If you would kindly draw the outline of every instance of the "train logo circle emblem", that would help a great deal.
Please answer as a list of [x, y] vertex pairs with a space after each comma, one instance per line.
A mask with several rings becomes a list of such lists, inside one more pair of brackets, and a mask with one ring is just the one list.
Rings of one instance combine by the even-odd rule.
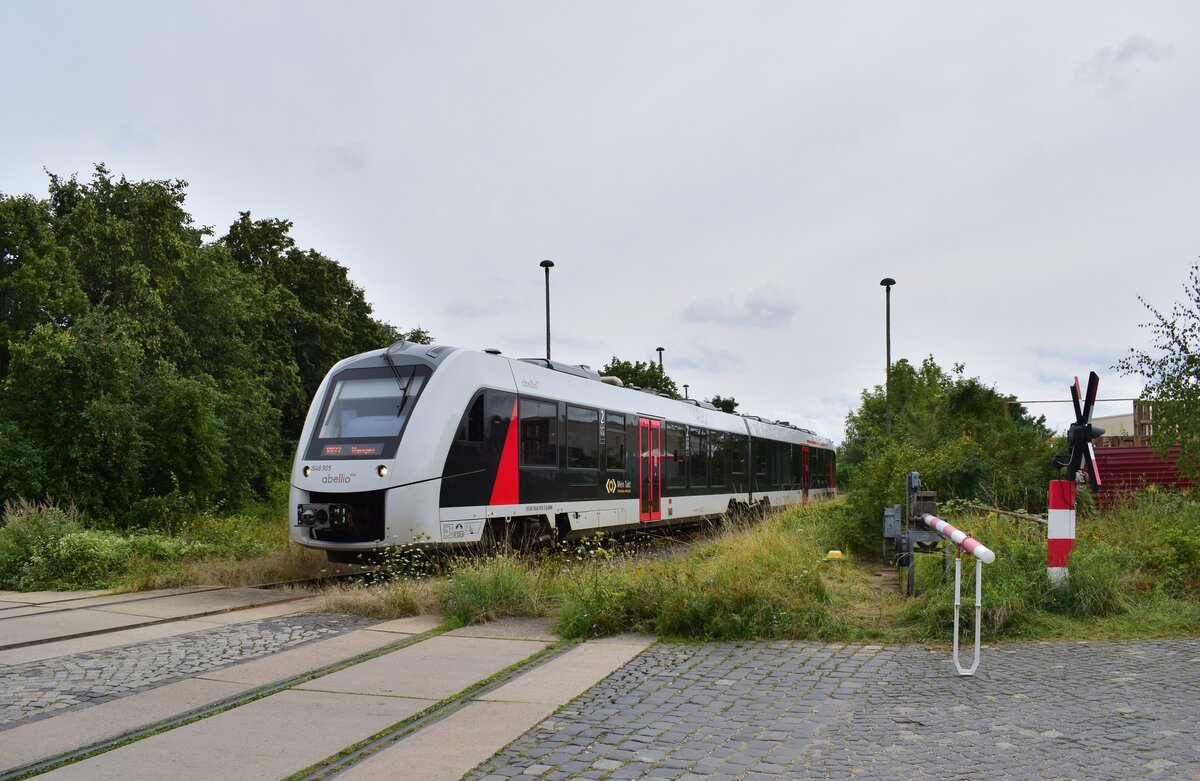
[[617, 485], [615, 479], [609, 478], [606, 483], [605, 487], [608, 494], [615, 494]]

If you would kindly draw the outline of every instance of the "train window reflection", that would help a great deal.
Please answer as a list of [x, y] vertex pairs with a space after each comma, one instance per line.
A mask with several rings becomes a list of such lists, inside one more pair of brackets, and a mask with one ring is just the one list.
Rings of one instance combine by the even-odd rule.
[[558, 466], [557, 443], [557, 431], [558, 425], [557, 404], [553, 402], [544, 402], [526, 398], [520, 400], [520, 461], [523, 466]]
[[327, 412], [319, 430], [319, 439], [373, 438], [398, 436], [408, 413], [425, 379], [423, 375], [415, 373], [403, 379], [403, 390], [394, 376], [339, 380], [335, 385], [331, 393]]
[[568, 406], [566, 430], [567, 446], [567, 466], [571, 468], [594, 469], [599, 467], [599, 412], [595, 410]]

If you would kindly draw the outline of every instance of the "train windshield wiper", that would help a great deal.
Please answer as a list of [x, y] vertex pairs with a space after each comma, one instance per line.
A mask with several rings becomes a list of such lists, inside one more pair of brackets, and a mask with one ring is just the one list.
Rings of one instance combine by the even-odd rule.
[[385, 352], [384, 357], [394, 376], [398, 386], [401, 391], [401, 397], [397, 409], [397, 417], [402, 416], [405, 405], [408, 398], [417, 367], [413, 366], [412, 370], [408, 378], [404, 378], [399, 369], [392, 360], [389, 353]]

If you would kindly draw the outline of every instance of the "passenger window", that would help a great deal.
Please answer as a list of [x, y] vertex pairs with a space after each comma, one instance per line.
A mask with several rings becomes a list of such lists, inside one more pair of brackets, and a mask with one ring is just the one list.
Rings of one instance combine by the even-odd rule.
[[520, 463], [525, 466], [548, 466], [553, 467], [558, 465], [557, 446], [557, 403], [522, 398], [520, 402]]
[[666, 442], [665, 457], [663, 461], [662, 470], [664, 485], [672, 487], [686, 487], [685, 455], [686, 429], [682, 425], [671, 423], [666, 423]]
[[746, 438], [737, 434], [729, 434], [727, 441], [727, 456], [731, 475], [743, 475], [745, 471], [746, 457]]
[[726, 483], [727, 455], [726, 441], [728, 436], [723, 432], [712, 432], [710, 439], [711, 443], [712, 457], [710, 471], [710, 486], [715, 487], [724, 487]]
[[596, 410], [567, 406], [566, 436], [567, 444], [567, 467], [577, 469], [596, 469], [599, 465], [599, 412]]
[[707, 432], [703, 429], [690, 428], [688, 434], [688, 462], [689, 484], [692, 488], [707, 487], [708, 483], [708, 441]]
[[608, 412], [605, 417], [605, 434], [606, 468], [611, 471], [624, 471], [626, 462], [626, 440], [625, 415]]

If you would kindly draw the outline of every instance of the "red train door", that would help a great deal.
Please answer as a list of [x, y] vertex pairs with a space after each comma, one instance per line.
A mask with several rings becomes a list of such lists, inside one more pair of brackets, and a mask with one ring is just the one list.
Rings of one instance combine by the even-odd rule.
[[657, 420], [638, 418], [639, 434], [639, 495], [640, 499], [639, 518], [641, 522], [661, 520], [661, 433], [661, 422]]
[[801, 478], [802, 502], [808, 502], [810, 483], [810, 462], [809, 453], [810, 451], [808, 446], [802, 446], [801, 461]]

